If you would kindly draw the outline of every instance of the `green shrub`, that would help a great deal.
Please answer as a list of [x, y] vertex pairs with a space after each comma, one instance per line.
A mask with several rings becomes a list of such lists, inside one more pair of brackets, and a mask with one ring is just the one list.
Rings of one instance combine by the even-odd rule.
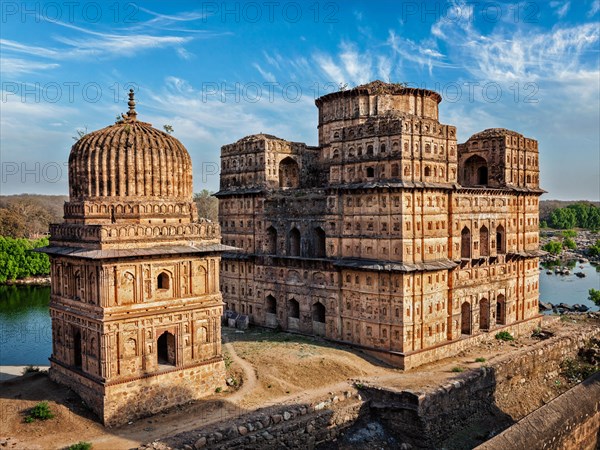
[[588, 290], [588, 299], [595, 303], [596, 305], [600, 307], [600, 290], [599, 290], [592, 288]]
[[221, 393], [222, 391], [222, 387], [218, 387], [215, 389], [215, 393]]
[[37, 419], [38, 420], [46, 420], [51, 419], [55, 416], [50, 409], [49, 405], [47, 401], [44, 401], [37, 404], [30, 410], [29, 415], [25, 419], [25, 423], [30, 423]]
[[463, 367], [457, 366], [451, 369], [452, 372], [459, 373], [464, 372], [465, 369]]
[[507, 331], [501, 331], [495, 335], [495, 337], [497, 340], [508, 341], [513, 341], [514, 339], [514, 337]]
[[563, 246], [572, 250], [576, 249], [577, 247], [577, 246], [574, 240], [568, 237], [563, 240]]
[[486, 359], [482, 357], [479, 357], [475, 359], [475, 362], [478, 362], [482, 363], [486, 361]]
[[543, 250], [548, 252], [554, 255], [559, 255], [562, 251], [563, 247], [560, 241], [552, 240], [545, 244], [542, 248]]
[[68, 447], [68, 450], [89, 450], [92, 448], [92, 444], [89, 442], [81, 441]]

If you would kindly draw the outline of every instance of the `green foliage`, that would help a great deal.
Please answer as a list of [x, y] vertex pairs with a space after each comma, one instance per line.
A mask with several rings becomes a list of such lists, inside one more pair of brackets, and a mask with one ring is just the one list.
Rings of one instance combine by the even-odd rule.
[[577, 232], [574, 230], [566, 230], [562, 232], [563, 237], [566, 238], [573, 238], [577, 237]]
[[464, 372], [465, 369], [463, 367], [457, 366], [451, 369], [452, 372], [456, 373], [460, 373]]
[[588, 299], [595, 303], [596, 306], [600, 307], [600, 290], [598, 290], [593, 288], [588, 290]]
[[50, 409], [49, 405], [47, 401], [42, 401], [34, 406], [29, 412], [29, 415], [25, 417], [25, 422], [30, 423], [37, 419], [38, 420], [46, 420], [51, 419], [55, 416]]
[[588, 254], [591, 256], [599, 256], [600, 254], [600, 240], [597, 240], [594, 245], [593, 245], [588, 248]]
[[554, 255], [557, 255], [561, 253], [563, 248], [561, 242], [552, 240], [554, 241], [550, 241], [543, 246], [542, 249]]
[[92, 447], [92, 443], [83, 441], [81, 441], [68, 447], [68, 450], [90, 450]]
[[475, 362], [478, 362], [482, 363], [486, 361], [486, 359], [482, 357], [479, 357], [475, 359]]
[[566, 237], [563, 241], [563, 246], [572, 250], [576, 249], [577, 247], [577, 246], [574, 240], [568, 237]]
[[196, 204], [198, 212], [198, 216], [201, 218], [205, 218], [210, 220], [213, 222], [218, 222], [218, 199], [212, 195], [211, 191], [205, 189], [198, 193], [194, 194], [194, 200]]
[[541, 220], [539, 224], [539, 228], [541, 229], [545, 229], [548, 228], [548, 224], [547, 221], [543, 220]]
[[17, 239], [0, 236], [0, 283], [19, 278], [24, 278], [29, 276], [46, 275], [50, 274], [50, 264], [48, 256], [42, 253], [32, 252], [34, 248], [42, 247], [48, 245], [48, 238], [44, 238], [36, 240], [23, 239], [21, 238]]
[[567, 229], [574, 228], [577, 224], [577, 218], [575, 213], [572, 209], [566, 208], [557, 208], [551, 213], [550, 218], [551, 223], [554, 228], [563, 229]]
[[[567, 230], [576, 227], [595, 230], [600, 229], [600, 209], [594, 205], [589, 203], [575, 203], [562, 208], [555, 208], [550, 215], [550, 225], [555, 228]], [[565, 236], [566, 237], [575, 237], [573, 236]]]
[[495, 335], [495, 337], [497, 340], [508, 341], [512, 341], [515, 339], [514, 338], [509, 332], [505, 331], [501, 331]]
[[222, 391], [222, 387], [218, 387], [215, 389], [215, 393], [221, 393]]

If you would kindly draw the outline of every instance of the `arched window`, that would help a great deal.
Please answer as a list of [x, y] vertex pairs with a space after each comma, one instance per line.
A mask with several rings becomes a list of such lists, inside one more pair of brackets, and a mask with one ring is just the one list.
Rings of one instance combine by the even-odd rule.
[[339, 150], [337, 149], [336, 148], [333, 152], [333, 156], [332, 154], [333, 159], [335, 159], [339, 158]]
[[368, 145], [367, 147], [366, 154], [369, 156], [373, 155], [373, 145]]
[[471, 259], [471, 234], [469, 228], [465, 226], [461, 232], [461, 258]]
[[502, 293], [497, 296], [496, 305], [496, 323], [499, 324], [506, 324], [506, 302], [505, 297]]
[[485, 330], [489, 329], [490, 323], [490, 301], [486, 298], [482, 298], [479, 304], [480, 314], [480, 329]]
[[399, 175], [399, 168], [398, 164], [392, 164], [391, 169], [391, 176], [394, 177], [398, 177]]
[[297, 162], [291, 157], [285, 157], [279, 164], [279, 186], [282, 188], [299, 187], [299, 170]]
[[313, 321], [323, 323], [325, 323], [326, 310], [324, 305], [322, 303], [318, 302], [314, 304], [312, 309]]
[[277, 253], [277, 233], [276, 229], [272, 226], [270, 226], [267, 230], [267, 245], [266, 252], [267, 254], [276, 255]]
[[497, 253], [499, 254], [503, 254], [506, 252], [505, 235], [505, 231], [503, 226], [499, 225], [496, 229], [496, 245]]
[[299, 310], [299, 302], [294, 299], [290, 299], [288, 303], [288, 313], [290, 318], [294, 318], [299, 319], [300, 315]]
[[320, 227], [316, 227], [314, 230], [314, 256], [318, 258], [322, 258], [326, 257], [326, 235], [324, 230]]
[[461, 307], [461, 334], [471, 334], [471, 307], [468, 302], [464, 302]]
[[367, 178], [373, 178], [374, 176], [374, 168], [372, 167], [368, 167], [366, 170], [366, 174]]
[[276, 314], [277, 310], [276, 300], [272, 295], [268, 295], [266, 299], [266, 312], [270, 314]]
[[482, 157], [477, 155], [473, 155], [466, 160], [464, 164], [462, 184], [466, 186], [486, 186], [488, 183], [488, 168], [487, 161]]
[[157, 340], [157, 360], [158, 364], [171, 365], [175, 366], [176, 362], [176, 356], [175, 339], [174, 335], [167, 331], [163, 332]]
[[162, 272], [158, 275], [157, 280], [157, 289], [167, 290], [170, 286], [170, 279], [169, 275], [165, 272]]
[[293, 228], [289, 233], [288, 242], [288, 256], [300, 256], [301, 248], [301, 236], [299, 231], [297, 228]]
[[480, 229], [480, 256], [489, 256], [489, 232], [487, 227], [483, 225]]
[[386, 151], [386, 146], [385, 144], [381, 144], [380, 148], [380, 152], [383, 153], [387, 152]]
[[429, 177], [431, 174], [431, 170], [429, 166], [426, 166], [424, 169], [424, 176]]

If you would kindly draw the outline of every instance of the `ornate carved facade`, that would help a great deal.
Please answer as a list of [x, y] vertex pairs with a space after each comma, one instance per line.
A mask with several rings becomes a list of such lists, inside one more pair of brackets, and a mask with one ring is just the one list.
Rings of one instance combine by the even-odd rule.
[[319, 148], [260, 134], [223, 146], [219, 211], [224, 244], [238, 247], [242, 251], [223, 255], [221, 285], [227, 308], [248, 315], [255, 324], [316, 335], [357, 345], [405, 368], [447, 355], [471, 337], [509, 326], [525, 329], [538, 319], [538, 198], [540, 194], [537, 141], [505, 129], [490, 129], [474, 135], [465, 144], [457, 144], [455, 127], [438, 122], [439, 94], [431, 91], [375, 82], [347, 91], [327, 95], [315, 101], [319, 111]]
[[192, 196], [191, 160], [184, 146], [173, 137], [137, 120], [132, 93], [130, 93], [130, 112], [115, 124], [84, 136], [72, 148], [69, 159], [70, 200], [65, 205], [65, 223], [51, 226], [50, 246], [44, 250], [51, 258], [51, 312], [53, 339], [50, 375], [52, 379], [68, 386], [78, 393], [106, 425], [116, 425], [211, 393], [224, 382], [224, 365], [221, 353], [220, 318], [222, 314], [222, 299], [219, 289], [220, 253], [222, 249], [219, 225], [198, 219]]

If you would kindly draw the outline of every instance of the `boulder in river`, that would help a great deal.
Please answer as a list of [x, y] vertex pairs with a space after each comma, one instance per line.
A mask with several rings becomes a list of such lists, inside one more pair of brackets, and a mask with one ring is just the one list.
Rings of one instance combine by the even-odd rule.
[[542, 311], [546, 311], [554, 309], [552, 303], [539, 301], [539, 310]]

